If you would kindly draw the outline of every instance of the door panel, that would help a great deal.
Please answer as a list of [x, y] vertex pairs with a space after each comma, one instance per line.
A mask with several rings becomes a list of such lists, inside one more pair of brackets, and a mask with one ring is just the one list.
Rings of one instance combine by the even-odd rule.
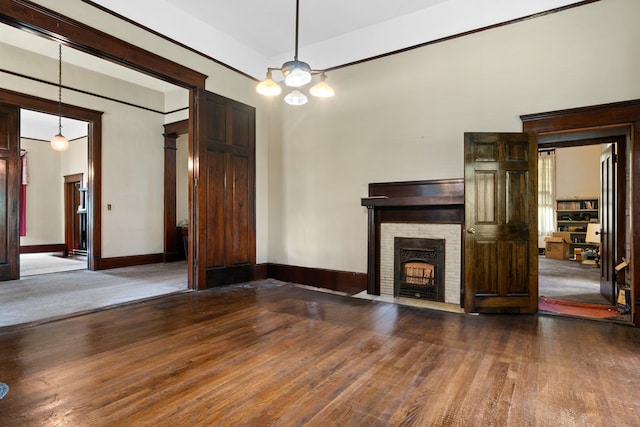
[[[224, 252], [224, 238], [225, 222], [224, 201], [225, 193], [221, 190], [225, 181], [225, 153], [212, 150], [207, 150], [206, 162], [207, 168], [206, 182], [207, 198], [206, 203], [207, 207], [206, 212], [206, 228], [207, 232], [205, 265], [209, 268], [216, 267], [222, 267], [225, 265]], [[216, 185], [212, 183], [220, 183], [221, 185]]]
[[537, 313], [537, 208], [535, 201], [537, 195], [536, 138], [527, 134], [481, 133], [465, 133], [465, 196], [464, 273], [465, 312], [518, 312]]
[[19, 107], [0, 105], [0, 280], [13, 280], [19, 278], [19, 192], [20, 188], [19, 171], [20, 166], [19, 149]]
[[197, 282], [193, 287], [202, 288], [246, 281], [254, 279], [255, 261], [255, 108], [203, 90], [198, 90], [198, 133], [196, 147], [198, 158], [194, 163], [198, 170], [194, 172], [196, 203], [194, 221], [194, 239], [197, 253], [194, 260]]
[[231, 156], [231, 160], [233, 192], [229, 205], [230, 209], [229, 216], [231, 223], [229, 229], [230, 234], [227, 239], [231, 243], [229, 265], [236, 265], [249, 263], [251, 258], [250, 250], [251, 246], [250, 241], [249, 229], [246, 225], [250, 220], [251, 216], [248, 209], [251, 204], [248, 198], [248, 192], [244, 190], [250, 186], [249, 177], [248, 173], [249, 169], [248, 159], [244, 156]]

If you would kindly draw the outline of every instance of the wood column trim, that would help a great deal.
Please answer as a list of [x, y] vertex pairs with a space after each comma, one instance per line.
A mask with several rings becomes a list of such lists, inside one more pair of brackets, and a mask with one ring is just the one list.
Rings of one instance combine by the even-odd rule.
[[164, 125], [164, 149], [165, 153], [164, 160], [164, 250], [163, 254], [164, 262], [170, 262], [178, 259], [178, 255], [177, 246], [179, 237], [176, 226], [176, 199], [177, 195], [176, 182], [176, 166], [177, 140], [180, 135], [187, 134], [189, 129], [189, 120], [183, 120]]
[[164, 262], [169, 262], [177, 260], [177, 240], [176, 217], [176, 152], [177, 150], [176, 141], [179, 135], [175, 133], [165, 133], [164, 136], [164, 250], [163, 254]]

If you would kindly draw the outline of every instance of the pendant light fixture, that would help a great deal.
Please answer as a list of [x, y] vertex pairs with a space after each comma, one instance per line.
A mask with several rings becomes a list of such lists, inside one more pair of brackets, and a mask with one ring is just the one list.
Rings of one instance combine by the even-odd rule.
[[280, 94], [282, 90], [281, 86], [272, 79], [272, 71], [280, 71], [285, 78], [284, 82], [286, 86], [296, 88], [284, 98], [285, 102], [293, 106], [302, 105], [308, 102], [308, 97], [297, 88], [301, 87], [311, 82], [313, 75], [320, 74], [320, 81], [310, 89], [309, 93], [313, 96], [318, 97], [329, 97], [334, 96], [334, 90], [330, 87], [326, 81], [326, 76], [324, 70], [312, 70], [308, 63], [298, 60], [299, 7], [299, 0], [296, 0], [295, 50], [293, 60], [284, 63], [281, 68], [274, 68], [268, 67], [267, 72], [266, 79], [259, 83], [256, 88], [257, 92], [265, 96], [276, 96]]
[[62, 112], [62, 50], [62, 46], [63, 45], [59, 44], [59, 51], [58, 84], [58, 134], [53, 137], [50, 142], [52, 148], [57, 151], [64, 151], [68, 149], [69, 145], [69, 141], [63, 136], [61, 131], [62, 125], [61, 126]]

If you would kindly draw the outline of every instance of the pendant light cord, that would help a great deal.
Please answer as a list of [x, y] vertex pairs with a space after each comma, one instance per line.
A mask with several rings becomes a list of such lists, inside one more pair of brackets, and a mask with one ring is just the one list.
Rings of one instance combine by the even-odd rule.
[[299, 0], [296, 0], [296, 15], [295, 36], [295, 51], [294, 60], [297, 61], [298, 59], [298, 42], [299, 22]]
[[62, 95], [62, 47], [60, 43], [59, 46], [59, 82], [58, 87], [59, 91], [58, 96], [58, 108], [59, 130], [59, 134], [61, 134], [61, 120], [62, 108], [61, 103]]

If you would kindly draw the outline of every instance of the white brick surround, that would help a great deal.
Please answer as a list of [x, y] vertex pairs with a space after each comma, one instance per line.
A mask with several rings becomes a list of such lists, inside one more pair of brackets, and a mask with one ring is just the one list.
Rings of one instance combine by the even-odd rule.
[[380, 241], [380, 295], [393, 297], [394, 291], [394, 237], [445, 239], [445, 302], [460, 305], [461, 271], [462, 248], [461, 233], [461, 224], [433, 224], [411, 223], [382, 223]]

